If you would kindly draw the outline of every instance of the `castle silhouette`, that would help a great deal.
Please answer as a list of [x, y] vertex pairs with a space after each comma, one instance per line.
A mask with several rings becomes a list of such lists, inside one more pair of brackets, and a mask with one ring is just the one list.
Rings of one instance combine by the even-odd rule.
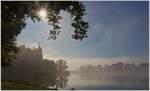
[[32, 83], [36, 84], [40, 84], [40, 83], [42, 79], [41, 77], [42, 73], [42, 65], [41, 65], [43, 61], [42, 49], [39, 44], [38, 48], [32, 48], [34, 49], [28, 48], [26, 48], [25, 45], [22, 45], [18, 47], [19, 49], [19, 51], [16, 56], [16, 60], [13, 60], [10, 66], [6, 67], [7, 68], [2, 68], [2, 79], [5, 80], [14, 80], [14, 79], [18, 81], [23, 81]]

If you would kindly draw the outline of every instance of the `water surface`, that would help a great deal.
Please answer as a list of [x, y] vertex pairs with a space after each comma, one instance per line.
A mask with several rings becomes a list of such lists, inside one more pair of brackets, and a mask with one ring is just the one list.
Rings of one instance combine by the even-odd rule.
[[148, 78], [148, 76], [141, 74], [104, 74], [88, 73], [72, 73], [68, 78], [67, 86], [63, 89], [69, 89], [74, 88], [80, 90], [118, 90], [116, 89], [121, 90], [143, 90], [148, 89], [149, 85]]

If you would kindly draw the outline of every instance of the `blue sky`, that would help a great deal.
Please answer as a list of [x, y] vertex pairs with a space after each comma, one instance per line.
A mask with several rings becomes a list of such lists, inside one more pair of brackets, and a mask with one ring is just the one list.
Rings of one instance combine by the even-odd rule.
[[[81, 59], [85, 61], [86, 62], [93, 62], [95, 61], [90, 61], [87, 59], [95, 60], [96, 58], [97, 62], [107, 60], [108, 63], [109, 62], [116, 59], [122, 60], [126, 59], [126, 60], [131, 62], [131, 58], [132, 58], [133, 62], [148, 61], [148, 32], [149, 34], [148, 27], [148, 2], [141, 1], [139, 2], [134, 1], [134, 2], [129, 1], [123, 2], [124, 1], [119, 2], [119, 1], [115, 2], [113, 1], [109, 2], [96, 1], [92, 1], [88, 2], [84, 2], [84, 4], [87, 10], [87, 15], [84, 17], [87, 22], [88, 20], [90, 28], [88, 30], [88, 38], [87, 38], [82, 41], [78, 41], [70, 38], [73, 32], [73, 28], [70, 25], [70, 21], [71, 21], [70, 17], [67, 13], [63, 12], [60, 13], [63, 18], [60, 25], [62, 27], [60, 35], [57, 40], [47, 40], [49, 31], [51, 27], [51, 26], [48, 25], [46, 21], [40, 21], [42, 22], [33, 23], [29, 18], [27, 21], [27, 25], [26, 27], [18, 37], [18, 38], [17, 42], [20, 44], [24, 44], [29, 47], [37, 46], [39, 42], [40, 42], [43, 49], [43, 54], [44, 58], [50, 59], [65, 58], [63, 59], [74, 60]], [[124, 58], [122, 59], [119, 58]]]

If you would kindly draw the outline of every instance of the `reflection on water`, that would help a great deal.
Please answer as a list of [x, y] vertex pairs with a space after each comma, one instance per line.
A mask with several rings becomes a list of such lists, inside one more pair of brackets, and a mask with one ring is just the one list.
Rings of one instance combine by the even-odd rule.
[[[68, 79], [66, 78], [70, 75], [66, 76], [63, 75], [63, 76], [55, 78], [53, 81], [54, 82], [50, 82], [53, 80], [49, 80], [48, 86], [49, 88], [62, 89], [66, 87], [67, 85]], [[57, 80], [57, 78], [58, 78], [58, 79]]]
[[140, 89], [144, 90], [142, 89], [148, 89], [149, 84], [148, 80], [148, 76], [139, 74], [102, 74], [86, 73], [73, 73], [75, 74], [70, 74], [69, 78], [68, 85], [65, 89], [69, 89], [74, 88], [80, 90], [103, 90], [108, 89], [106, 90], [113, 89], [111, 90], [116, 89], [121, 89], [119, 90], [127, 89], [125, 90], [129, 89], [131, 90], [132, 89], [136, 90]]

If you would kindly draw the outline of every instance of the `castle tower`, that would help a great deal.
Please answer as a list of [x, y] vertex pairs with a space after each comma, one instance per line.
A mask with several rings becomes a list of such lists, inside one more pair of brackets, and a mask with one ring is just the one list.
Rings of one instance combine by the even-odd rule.
[[39, 43], [39, 47], [37, 48], [41, 48], [40, 45], [40, 41]]
[[40, 41], [39, 44], [37, 51], [38, 50], [40, 58], [43, 59], [42, 50], [41, 46], [40, 45]]

